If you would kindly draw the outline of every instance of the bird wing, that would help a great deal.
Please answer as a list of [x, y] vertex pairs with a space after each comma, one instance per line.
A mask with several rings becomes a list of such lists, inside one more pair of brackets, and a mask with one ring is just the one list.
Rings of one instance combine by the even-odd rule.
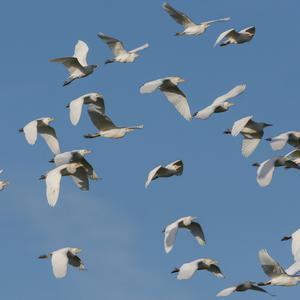
[[205, 238], [204, 233], [200, 224], [196, 222], [193, 222], [189, 225], [185, 227], [190, 230], [190, 231], [193, 235], [200, 245], [205, 245]]
[[246, 84], [242, 84], [240, 85], [239, 85], [230, 90], [229, 92], [217, 98], [213, 101], [212, 105], [220, 105], [224, 103], [226, 101], [235, 97], [236, 97], [245, 91], [246, 87]]
[[148, 173], [148, 177], [147, 180], [145, 184], [145, 188], [147, 188], [151, 182], [158, 173], [161, 168], [162, 170], [162, 166], [160, 165], [156, 167]]
[[263, 249], [259, 251], [259, 258], [262, 268], [266, 275], [272, 278], [274, 278], [284, 274], [286, 274], [286, 273], [279, 263], [274, 260], [268, 253], [266, 249]]
[[184, 28], [195, 25], [195, 23], [187, 16], [182, 12], [178, 11], [171, 6], [167, 3], [164, 3], [163, 5], [163, 9], [179, 24], [183, 26], [184, 26]]
[[174, 84], [169, 80], [165, 80], [161, 86], [159, 88], [163, 93], [166, 97], [169, 102], [174, 105], [177, 111], [189, 122], [192, 118], [188, 102], [186, 97], [184, 93]]
[[208, 119], [214, 112], [215, 110], [215, 106], [211, 105], [209, 106], [208, 106], [194, 114], [194, 117], [197, 118], [204, 120]]
[[189, 279], [194, 275], [198, 268], [198, 260], [183, 264], [180, 268], [177, 278], [179, 280], [184, 280]]
[[219, 292], [216, 296], [218, 297], [222, 297], [231, 295], [232, 293], [236, 291], [236, 286], [232, 286], [234, 287], [230, 287], [223, 290]]
[[212, 24], [217, 22], [221, 22], [228, 21], [232, 18], [228, 17], [225, 17], [227, 18], [224, 18], [213, 20], [206, 21], [201, 23], [201, 24], [206, 25]]
[[56, 166], [60, 166], [64, 164], [70, 163], [72, 158], [72, 153], [70, 152], [63, 152], [65, 153], [60, 153], [56, 155], [55, 154], [54, 161], [54, 162]]
[[248, 138], [244, 137], [242, 144], [242, 155], [245, 157], [249, 157], [255, 150], [259, 144], [261, 140], [260, 138]]
[[165, 231], [164, 240], [164, 248], [166, 253], [168, 253], [172, 250], [176, 239], [176, 235], [178, 230], [178, 221], [176, 221], [166, 227]]
[[297, 262], [296, 262], [290, 266], [290, 267], [285, 270], [285, 271], [288, 275], [293, 276], [297, 274], [300, 270], [300, 261], [299, 261]]
[[145, 93], [151, 93], [155, 91], [155, 90], [159, 88], [159, 86], [163, 83], [164, 79], [156, 79], [158, 80], [151, 81], [146, 83], [140, 87], [140, 93], [144, 94]]
[[249, 289], [256, 291], [263, 292], [268, 294], [272, 296], [273, 296], [275, 295], [271, 295], [269, 292], [262, 288], [256, 285], [252, 284], [251, 283], [251, 287]]
[[92, 166], [84, 157], [83, 157], [79, 159], [79, 161], [83, 166], [87, 174], [90, 179], [95, 180], [99, 179], [98, 175], [97, 175]]
[[80, 40], [79, 40], [76, 45], [73, 57], [77, 58], [81, 66], [87, 66], [87, 55], [89, 50], [88, 45], [84, 42]]
[[300, 270], [300, 229], [299, 229], [293, 233], [292, 236], [292, 245], [291, 247], [292, 253], [294, 257], [295, 263], [291, 265], [287, 270], [286, 268], [286, 273], [289, 275], [293, 275], [297, 274]]
[[285, 132], [287, 133], [283, 133], [271, 139], [273, 140], [270, 141], [270, 145], [273, 150], [276, 151], [283, 149], [287, 142], [289, 138], [289, 133], [291, 132]]
[[43, 125], [45, 126], [39, 126], [38, 128], [38, 132], [46, 142], [50, 149], [54, 154], [59, 154], [60, 152], [60, 148], [58, 140], [54, 128], [48, 125]]
[[78, 70], [82, 71], [82, 67], [80, 63], [76, 57], [65, 57], [61, 58], [51, 59], [50, 62], [58, 62], [63, 64], [67, 69], [70, 75], [74, 74], [73, 73], [78, 71]]
[[100, 130], [107, 130], [116, 128], [116, 126], [109, 117], [104, 114], [102, 108], [94, 104], [89, 104], [88, 109], [88, 113], [92, 122], [97, 129]]
[[218, 44], [226, 37], [231, 38], [229, 37], [234, 37], [238, 36], [238, 32], [234, 31], [236, 30], [232, 28], [233, 29], [230, 29], [220, 34], [216, 41], [214, 45], [214, 47]]
[[75, 126], [77, 125], [80, 119], [82, 111], [82, 109], [84, 102], [84, 97], [82, 96], [70, 102], [69, 106], [70, 112], [70, 117], [71, 123]]
[[253, 117], [254, 116], [248, 116], [243, 118], [239, 120], [238, 120], [235, 122], [234, 122], [231, 132], [232, 136], [237, 136], [243, 129], [247, 124]]
[[127, 52], [124, 48], [123, 43], [119, 40], [115, 38], [108, 36], [103, 33], [98, 33], [98, 37], [104, 41], [108, 46], [111, 50], [115, 56], [116, 56], [127, 53]]
[[299, 164], [300, 162], [300, 149], [297, 149], [293, 150], [287, 154], [286, 153], [285, 157], [294, 162], [297, 164]]
[[81, 167], [76, 169], [76, 172], [71, 175], [70, 175], [72, 179], [76, 185], [78, 187], [82, 190], [84, 191], [88, 191], [89, 189], [89, 184], [88, 175], [86, 171], [83, 167]]
[[208, 268], [207, 270], [212, 273], [213, 273], [213, 275], [219, 278], [224, 278], [224, 276], [221, 271], [219, 267], [217, 265], [213, 264], [211, 264]]
[[37, 137], [37, 121], [35, 120], [30, 122], [23, 128], [23, 129], [25, 136], [26, 139], [28, 143], [32, 145], [35, 144]]
[[258, 167], [257, 172], [257, 176], [256, 178], [258, 183], [261, 187], [265, 187], [269, 185], [271, 183], [273, 175], [275, 168], [275, 162], [277, 158], [273, 158], [265, 161]]
[[183, 171], [183, 161], [181, 160], [177, 160], [167, 165], [166, 166], [166, 167], [161, 169], [159, 172], [163, 172], [165, 168], [166, 169], [177, 167], [177, 175], [181, 175]]
[[149, 47], [149, 44], [147, 43], [130, 51], [128, 52], [131, 53], [135, 53], [140, 51]]
[[57, 278], [61, 278], [65, 277], [67, 273], [68, 263], [68, 258], [65, 252], [66, 251], [60, 250], [54, 251], [52, 254], [51, 260], [54, 276]]
[[48, 202], [50, 206], [54, 207], [58, 199], [59, 194], [60, 190], [60, 183], [62, 175], [61, 174], [61, 169], [56, 168], [48, 172], [48, 173], [46, 177], [46, 193]]
[[251, 27], [248, 27], [240, 31], [240, 33], [249, 33], [254, 35], [256, 30], [257, 29], [253, 26], [249, 26]]
[[1, 175], [4, 171], [2, 168], [0, 171], [0, 173]]

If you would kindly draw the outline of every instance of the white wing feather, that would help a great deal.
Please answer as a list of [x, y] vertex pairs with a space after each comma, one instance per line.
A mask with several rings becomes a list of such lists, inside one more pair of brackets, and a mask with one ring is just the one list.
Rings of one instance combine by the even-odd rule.
[[229, 92], [215, 99], [212, 104], [215, 105], [219, 105], [223, 103], [228, 100], [236, 97], [242, 93], [246, 90], [246, 84], [243, 84], [239, 85], [230, 90]]
[[258, 183], [261, 187], [265, 187], [269, 185], [271, 183], [273, 176], [275, 168], [275, 164], [276, 158], [272, 159], [270, 159], [265, 161], [258, 167], [257, 172], [257, 178], [256, 178]]
[[214, 47], [218, 44], [229, 34], [235, 31], [235, 29], [231, 28], [233, 29], [230, 29], [220, 34], [216, 41], [214, 45]]
[[75, 126], [77, 125], [80, 119], [82, 111], [82, 109], [84, 102], [84, 96], [82, 96], [72, 101], [71, 102], [69, 106], [70, 110], [70, 117], [71, 123]]
[[76, 43], [74, 54], [73, 56], [77, 58], [79, 62], [82, 66], [87, 66], [87, 60], [86, 60], [89, 49], [86, 43], [80, 40]]
[[222, 297], [231, 295], [232, 293], [236, 291], [236, 287], [231, 287], [227, 288], [219, 292], [216, 296], [218, 297]]
[[149, 47], [149, 44], [147, 43], [143, 45], [130, 51], [129, 52], [129, 53], [133, 53], [138, 52]]
[[54, 276], [57, 278], [61, 278], [65, 277], [67, 273], [68, 263], [68, 257], [67, 257], [65, 249], [62, 249], [55, 251], [52, 253], [52, 257], [51, 259]]
[[172, 250], [176, 239], [176, 236], [178, 228], [178, 221], [175, 222], [167, 226], [165, 230], [164, 243], [165, 252], [168, 253]]
[[147, 188], [157, 173], [158, 171], [161, 167], [161, 165], [159, 165], [149, 172], [147, 180], [145, 184], [145, 188]]
[[37, 137], [37, 121], [35, 120], [27, 124], [23, 129], [25, 136], [26, 139], [28, 143], [32, 145], [35, 144]]
[[231, 135], [233, 136], [237, 136], [243, 129], [246, 125], [252, 118], [254, 116], [248, 116], [243, 118], [239, 120], [238, 120], [234, 123], [231, 131]]
[[46, 189], [47, 199], [50, 206], [54, 207], [58, 199], [59, 194], [60, 190], [61, 173], [60, 171], [61, 169], [56, 168], [52, 170], [46, 175]]
[[185, 280], [189, 279], [194, 275], [198, 268], [198, 261], [194, 261], [192, 262], [186, 263], [181, 266], [177, 277], [178, 280]]
[[270, 145], [273, 150], [276, 151], [283, 149], [287, 142], [289, 137], [289, 133], [291, 132], [287, 132], [282, 134], [281, 134], [271, 139], [273, 140], [270, 141]]
[[242, 155], [245, 157], [249, 157], [255, 150], [258, 146], [261, 140], [262, 139], [251, 138], [253, 139], [245, 138], [244, 137], [242, 144]]

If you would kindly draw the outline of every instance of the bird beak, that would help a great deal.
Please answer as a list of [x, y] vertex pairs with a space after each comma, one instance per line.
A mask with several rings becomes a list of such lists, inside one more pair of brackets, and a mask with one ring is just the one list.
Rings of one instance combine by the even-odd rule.
[[230, 106], [235, 106], [237, 104], [233, 102], [229, 102], [229, 106], [232, 107]]
[[54, 121], [54, 118], [50, 118], [50, 122]]

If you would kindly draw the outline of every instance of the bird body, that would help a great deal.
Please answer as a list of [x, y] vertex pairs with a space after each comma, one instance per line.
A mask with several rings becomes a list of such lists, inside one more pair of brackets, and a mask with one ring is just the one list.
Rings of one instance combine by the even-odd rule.
[[66, 247], [55, 251], [47, 255], [42, 255], [38, 257], [41, 259], [45, 259], [51, 257], [51, 261], [53, 273], [56, 278], [62, 278], [66, 276], [68, 267], [68, 264], [79, 268], [79, 270], [83, 270], [86, 268], [81, 260], [77, 255], [78, 253], [82, 251], [81, 249], [77, 248]]
[[183, 169], [183, 163], [181, 160], [177, 160], [163, 167], [160, 165], [156, 167], [148, 173], [148, 175], [147, 180], [145, 184], [145, 188], [146, 188], [150, 185], [151, 181], [152, 181], [160, 177], [170, 177], [175, 175], [178, 176], [182, 175]]
[[259, 251], [259, 259], [265, 274], [271, 278], [271, 280], [264, 282], [258, 283], [258, 286], [274, 285], [277, 286], [293, 286], [297, 285], [300, 281], [300, 276], [294, 276], [294, 274], [288, 275], [281, 265], [272, 258], [265, 249], [263, 249]]
[[252, 165], [258, 167], [257, 170], [257, 176], [256, 178], [258, 183], [261, 187], [265, 187], [269, 185], [271, 183], [275, 169], [276, 168], [281, 167], [285, 167], [285, 169], [289, 169], [293, 168], [296, 169], [300, 169], [300, 150], [296, 149], [287, 154], [288, 155], [272, 158], [267, 160], [262, 163], [256, 163]]
[[244, 92], [246, 88], [246, 84], [242, 84], [235, 87], [227, 93], [215, 99], [212, 103], [212, 104], [197, 112], [193, 114], [193, 118], [204, 119], [202, 120], [207, 119], [214, 113], [220, 113], [228, 111], [230, 107], [231, 107], [236, 104], [235, 103], [228, 101], [228, 100], [238, 96], [240, 94]]
[[221, 291], [217, 294], [217, 297], [221, 297], [228, 296], [235, 292], [244, 292], [250, 290], [252, 290], [266, 293], [270, 295], [266, 290], [258, 286], [255, 282], [247, 281], [248, 282], [241, 283], [235, 286], [230, 287], [225, 289]]
[[82, 149], [78, 150], [74, 150], [62, 153], [55, 155], [54, 159], [49, 162], [54, 162], [56, 166], [60, 166], [64, 164], [72, 163], [77, 162], [82, 164], [84, 168], [87, 172], [89, 178], [93, 180], [95, 180], [99, 179], [92, 166], [88, 162], [85, 158], [85, 156], [91, 153], [93, 151], [85, 149]]
[[79, 40], [76, 45], [73, 57], [64, 57], [60, 58], [50, 59], [50, 62], [55, 62], [62, 63], [67, 69], [69, 73], [69, 75], [68, 79], [64, 82], [63, 86], [65, 86], [69, 84], [76, 79], [79, 79], [87, 76], [94, 72], [94, 70], [99, 66], [95, 65], [88, 65], [87, 62], [87, 56], [89, 49], [86, 43], [80, 40]]
[[54, 207], [56, 204], [59, 196], [60, 188], [61, 176], [71, 176], [74, 182], [81, 190], [85, 191], [89, 189], [88, 172], [81, 163], [75, 162], [77, 163], [70, 163], [61, 165], [48, 172], [46, 175], [42, 175], [40, 179], [45, 179], [46, 183], [46, 192], [48, 203], [50, 206]]
[[188, 217], [183, 217], [170, 224], [165, 228], [164, 233], [165, 234], [164, 239], [164, 244], [165, 252], [168, 253], [171, 251], [174, 245], [178, 229], [181, 228], [189, 230], [193, 235], [197, 241], [201, 246], [205, 245], [205, 239], [204, 234], [202, 228], [200, 224], [194, 221], [196, 219], [195, 217], [187, 216]]
[[171, 77], [167, 77], [148, 82], [140, 87], [140, 93], [144, 94], [145, 93], [151, 93], [158, 89], [164, 94], [167, 99], [184, 118], [189, 122], [192, 118], [188, 102], [186, 97], [184, 93], [178, 88], [178, 84], [184, 82], [184, 79], [178, 76], [173, 76]]
[[117, 127], [110, 129], [105, 130], [101, 130], [98, 132], [94, 134], [90, 134], [84, 135], [84, 137], [89, 138], [101, 137], [117, 139], [124, 137], [127, 133], [131, 132], [137, 129], [141, 129], [145, 126], [141, 125], [136, 125], [138, 126], [128, 127]]
[[246, 42], [248, 42], [254, 37], [256, 30], [254, 26], [253, 26], [246, 28], [238, 32], [234, 29], [230, 29], [220, 34], [216, 41], [214, 47], [218, 44], [222, 41], [224, 42], [219, 45], [221, 46], [225, 46], [231, 44], [242, 44]]
[[130, 63], [134, 62], [139, 55], [138, 52], [144, 49], [149, 47], [148, 43], [130, 51], [127, 51], [124, 47], [123, 43], [119, 40], [115, 38], [108, 36], [103, 33], [98, 33], [98, 37], [105, 42], [112, 51], [114, 55], [114, 58], [106, 61], [106, 63], [120, 62], [121, 63]]
[[54, 120], [55, 119], [48, 117], [43, 117], [45, 118], [40, 118], [32, 121], [28, 123], [25, 127], [19, 130], [19, 132], [23, 132], [28, 143], [32, 145], [35, 144], [35, 143], [37, 139], [37, 135], [40, 134], [47, 144], [52, 152], [56, 154], [60, 153], [60, 149], [58, 140], [56, 134], [55, 129], [48, 124]]
[[292, 146], [296, 148], [299, 148], [300, 146], [300, 131], [289, 131], [284, 133], [283, 133], [273, 138], [268, 138], [265, 140], [269, 141], [271, 146], [274, 151], [282, 150], [287, 143]]
[[225, 21], [229, 21], [230, 19], [229, 17], [216, 20], [206, 21], [208, 22], [203, 22], [199, 24], [195, 24], [188, 16], [181, 12], [175, 9], [170, 5], [167, 3], [163, 3], [163, 8], [175, 21], [176, 22], [184, 27], [184, 31], [176, 33], [177, 36], [188, 35], [192, 35], [197, 36], [203, 34], [209, 26], [214, 23], [219, 22]]
[[232, 136], [236, 136], [240, 134], [244, 136], [242, 147], [242, 152], [243, 156], [247, 157], [251, 155], [255, 150], [259, 144], [264, 134], [264, 128], [272, 125], [267, 123], [261, 122], [256, 122], [252, 120], [253, 116], [249, 116], [239, 120], [234, 123], [232, 129], [230, 129], [224, 132], [226, 134], [231, 134]]
[[179, 280], [186, 280], [192, 278], [196, 271], [199, 270], [206, 270], [212, 273], [217, 277], [221, 278], [225, 277], [224, 276], [221, 271], [217, 264], [219, 264], [215, 260], [208, 258], [200, 258], [202, 259], [197, 259], [193, 261], [183, 264], [180, 268], [176, 268], [170, 273], [178, 273], [177, 278]]

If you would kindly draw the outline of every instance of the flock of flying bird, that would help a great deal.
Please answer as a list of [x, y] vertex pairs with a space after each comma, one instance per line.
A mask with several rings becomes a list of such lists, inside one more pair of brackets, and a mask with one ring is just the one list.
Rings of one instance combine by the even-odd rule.
[[[89, 180], [96, 180], [100, 179], [89, 162], [84, 157], [92, 152], [86, 149], [61, 152], [59, 142], [55, 130], [50, 124], [54, 119], [50, 117], [44, 117], [31, 121], [18, 131], [23, 132], [27, 143], [34, 145], [39, 135], [44, 139], [54, 156], [50, 162], [54, 163], [56, 167], [41, 177], [46, 183], [46, 194], [49, 205], [55, 206], [59, 197], [61, 176], [70, 176], [78, 188], [84, 191], [89, 190]], [[160, 90], [182, 117], [188, 121], [195, 119], [208, 119], [214, 114], [228, 111], [235, 103], [228, 101], [243, 93], [247, 89], [245, 84], [238, 85], [223, 95], [218, 97], [210, 104], [192, 115], [186, 96], [178, 87], [185, 80], [178, 76], [170, 76], [145, 83], [140, 88], [140, 93], [144, 94]], [[222, 290], [216, 296], [227, 296], [235, 292], [240, 292], [251, 290], [268, 293], [262, 286], [270, 285], [285, 286], [297, 285], [300, 281], [300, 276], [295, 276], [300, 270], [300, 229], [291, 235], [281, 240], [287, 240], [292, 239], [292, 252], [295, 262], [286, 270], [268, 254], [267, 250], [259, 250], [259, 259], [264, 272], [271, 280], [257, 283], [251, 281], [245, 282]], [[142, 129], [144, 125], [128, 126], [118, 126], [106, 115], [104, 99], [100, 93], [89, 93], [71, 101], [67, 106], [71, 123], [75, 126], [79, 123], [84, 105], [88, 107], [88, 114], [97, 132], [84, 135], [85, 138], [105, 137], [110, 138], [122, 138], [128, 133], [138, 129]], [[263, 187], [271, 183], [275, 168], [280, 167], [300, 169], [300, 131], [290, 131], [271, 138], [266, 139], [275, 151], [283, 149], [286, 143], [296, 148], [284, 156], [279, 156], [253, 165], [257, 167], [257, 183]], [[252, 116], [247, 116], [235, 122], [231, 128], [223, 132], [232, 136], [243, 135], [242, 150], [243, 156], [248, 157], [254, 152], [264, 135], [264, 129], [272, 124], [254, 121]], [[87, 64], [87, 56], [89, 49], [86, 43], [79, 40], [75, 47], [74, 56], [58, 58], [49, 61], [62, 63], [68, 70], [69, 76], [63, 85], [67, 85], [76, 80], [92, 74], [98, 66]], [[173, 249], [178, 229], [188, 229], [201, 246], [206, 245], [205, 236], [200, 224], [196, 222], [193, 216], [183, 217], [168, 225], [164, 230], [164, 246], [166, 254]], [[47, 255], [43, 255], [38, 258], [51, 258], [53, 273], [56, 278], [66, 277], [68, 264], [83, 270], [85, 265], [77, 255], [82, 249], [67, 247], [55, 251]], [[171, 5], [164, 3], [163, 8], [176, 22], [183, 26], [184, 30], [175, 34], [177, 36], [190, 35], [197, 36], [203, 34], [213, 23], [230, 21], [229, 17], [195, 24], [186, 14], [174, 9]], [[139, 56], [139, 52], [148, 47], [148, 43], [129, 51], [125, 49], [123, 43], [118, 39], [108, 36], [103, 33], [98, 33], [98, 37], [109, 46], [114, 56], [104, 63], [132, 63]], [[173, 270], [179, 280], [191, 278], [197, 270], [207, 270], [220, 279], [224, 277], [217, 261], [209, 258], [202, 258], [184, 264], [180, 267]], [[255, 34], [255, 27], [251, 26], [238, 32], [234, 29], [230, 29], [220, 34], [214, 45], [226, 46], [232, 44], [240, 44], [251, 41]], [[180, 159], [165, 166], [159, 165], [149, 172], [145, 185], [146, 189], [154, 179], [175, 176], [183, 174], [183, 163]], [[8, 181], [0, 180], [0, 191], [8, 185]]]

